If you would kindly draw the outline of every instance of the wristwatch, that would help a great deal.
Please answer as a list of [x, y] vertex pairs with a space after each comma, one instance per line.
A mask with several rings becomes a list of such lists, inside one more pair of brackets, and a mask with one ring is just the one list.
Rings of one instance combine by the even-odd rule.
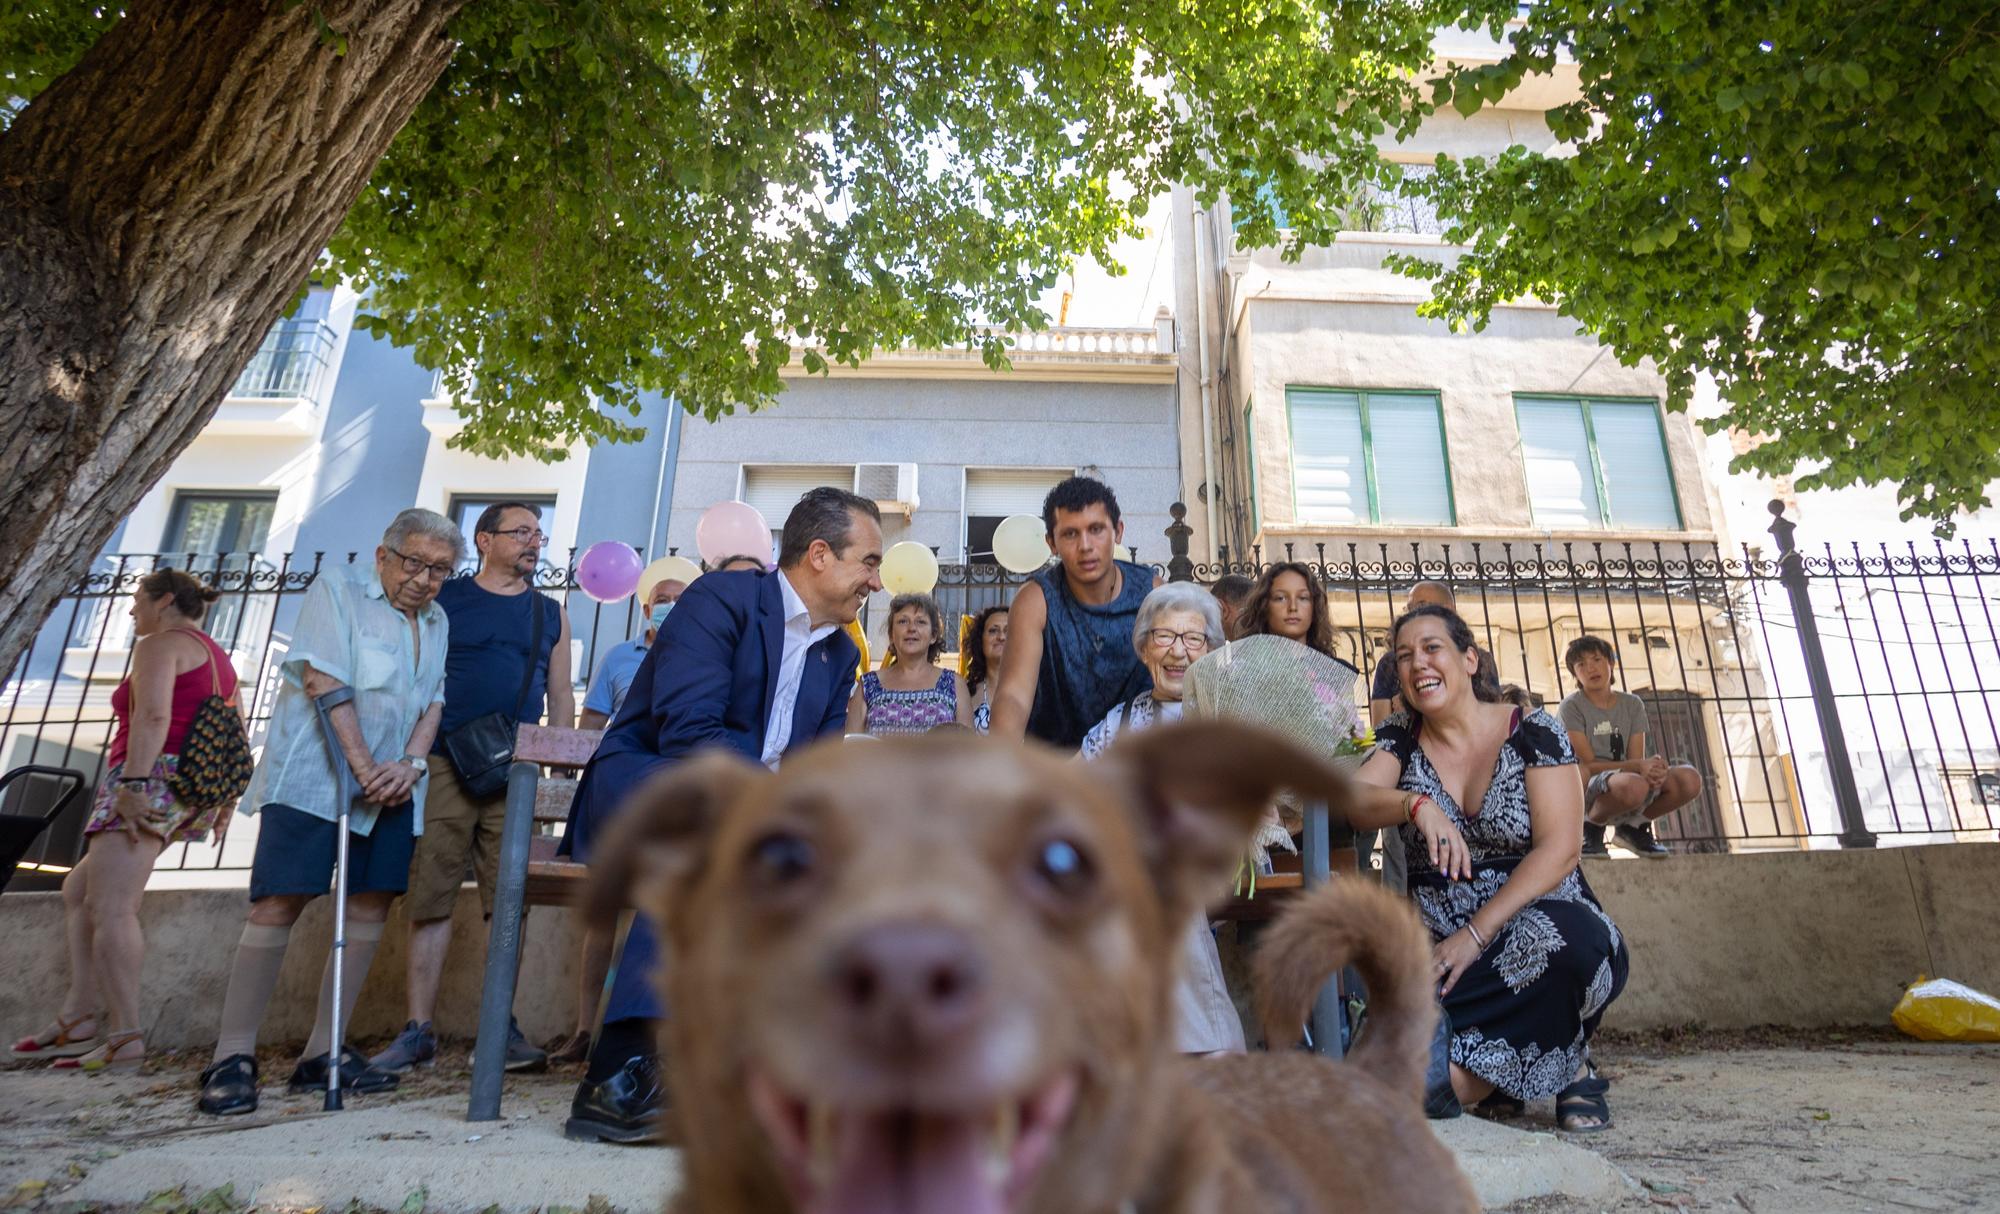
[[414, 769], [421, 773], [427, 771], [427, 761], [425, 757], [406, 753], [401, 757], [400, 762], [410, 765]]

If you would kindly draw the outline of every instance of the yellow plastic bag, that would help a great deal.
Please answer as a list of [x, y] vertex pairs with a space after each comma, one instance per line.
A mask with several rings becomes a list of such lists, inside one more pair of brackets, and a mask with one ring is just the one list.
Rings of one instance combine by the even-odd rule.
[[1963, 1042], [2000, 1042], [2000, 1000], [1954, 981], [1942, 979], [1926, 979], [1921, 973], [1892, 1011], [1892, 1020], [1899, 1030], [1921, 1040]]

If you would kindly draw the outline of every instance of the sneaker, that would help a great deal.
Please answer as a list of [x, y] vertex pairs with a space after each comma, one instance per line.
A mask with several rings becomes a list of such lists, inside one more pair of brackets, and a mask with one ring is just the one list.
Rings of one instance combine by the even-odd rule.
[[1654, 837], [1650, 824], [1621, 824], [1614, 829], [1614, 840], [1625, 850], [1646, 858], [1661, 858], [1669, 855], [1671, 851]]
[[211, 1115], [236, 1115], [255, 1111], [258, 1105], [258, 1064], [251, 1054], [235, 1054], [209, 1066], [201, 1073], [198, 1111]]
[[[396, 1075], [370, 1066], [366, 1058], [350, 1045], [342, 1048], [340, 1071], [340, 1085], [343, 1091], [364, 1094], [394, 1090], [400, 1083]], [[324, 1090], [327, 1086], [330, 1052], [300, 1062], [290, 1077], [288, 1090], [293, 1094]]]
[[400, 1073], [414, 1066], [435, 1066], [437, 1052], [435, 1034], [431, 1022], [420, 1023], [411, 1019], [389, 1046], [369, 1059], [369, 1065], [378, 1070], [391, 1073]]
[[548, 1063], [548, 1055], [527, 1040], [516, 1020], [510, 1018], [510, 1022], [504, 1069], [508, 1071], [523, 1071], [544, 1069]]
[[1583, 827], [1583, 842], [1580, 854], [1587, 856], [1608, 856], [1605, 840], [1606, 826], [1586, 821]]

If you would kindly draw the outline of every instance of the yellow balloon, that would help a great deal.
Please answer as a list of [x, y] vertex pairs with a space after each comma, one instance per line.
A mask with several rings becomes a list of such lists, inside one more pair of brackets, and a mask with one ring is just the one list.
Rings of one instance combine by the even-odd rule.
[[1045, 530], [1040, 517], [1018, 515], [1005, 518], [995, 530], [992, 543], [995, 559], [1003, 567], [1011, 572], [1022, 574], [1034, 572], [1049, 561], [1051, 554], [1045, 538]]
[[844, 629], [857, 645], [860, 656], [856, 672], [857, 683], [870, 669], [870, 654], [865, 632], [858, 619], [848, 622]]
[[1114, 558], [1121, 561], [1130, 562], [1133, 560], [1131, 550], [1126, 546], [1122, 544], [1115, 544], [1113, 551]]
[[646, 567], [640, 576], [637, 586], [637, 592], [642, 603], [660, 581], [675, 580], [688, 584], [701, 575], [700, 566], [687, 558], [675, 554], [657, 559]]
[[912, 593], [930, 593], [937, 583], [939, 572], [938, 560], [928, 547], [913, 541], [904, 541], [894, 545], [885, 553], [879, 569], [879, 576], [884, 588], [893, 594]]

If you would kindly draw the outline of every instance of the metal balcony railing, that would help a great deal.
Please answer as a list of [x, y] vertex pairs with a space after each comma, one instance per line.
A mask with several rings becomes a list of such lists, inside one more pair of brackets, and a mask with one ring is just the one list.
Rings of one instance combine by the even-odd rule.
[[231, 389], [231, 397], [258, 399], [308, 398], [314, 396], [331, 361], [335, 332], [323, 320], [302, 318], [283, 320], [274, 325]]

